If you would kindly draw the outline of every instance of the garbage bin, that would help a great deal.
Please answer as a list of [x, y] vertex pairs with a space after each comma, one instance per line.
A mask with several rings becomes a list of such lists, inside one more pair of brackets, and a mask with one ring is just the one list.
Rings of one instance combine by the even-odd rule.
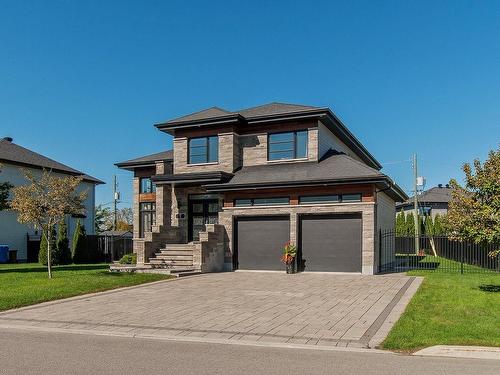
[[0, 263], [7, 263], [9, 259], [9, 247], [6, 245], [0, 245]]

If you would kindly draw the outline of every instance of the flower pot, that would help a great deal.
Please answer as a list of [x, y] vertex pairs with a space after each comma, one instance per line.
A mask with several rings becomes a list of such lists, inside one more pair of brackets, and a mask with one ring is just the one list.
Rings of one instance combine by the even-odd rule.
[[287, 274], [291, 274], [295, 273], [295, 266], [294, 268], [295, 263], [294, 261], [290, 262], [292, 263], [286, 264], [286, 272]]

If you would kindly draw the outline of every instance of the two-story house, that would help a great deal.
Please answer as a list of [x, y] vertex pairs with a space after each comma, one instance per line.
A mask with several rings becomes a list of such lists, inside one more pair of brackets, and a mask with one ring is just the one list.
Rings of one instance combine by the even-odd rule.
[[334, 114], [330, 109], [299, 105], [273, 103], [233, 112], [215, 107], [154, 125], [161, 131], [173, 136], [173, 150], [118, 163], [117, 166], [134, 172], [134, 249], [138, 257], [138, 266], [164, 266], [171, 269], [211, 271], [232, 270], [284, 270], [280, 258], [284, 244], [289, 241], [298, 247], [297, 265], [301, 271], [354, 272], [368, 274], [376, 273], [378, 262], [377, 242], [379, 229], [393, 229], [395, 218], [395, 202], [407, 200], [407, 196], [389, 177], [380, 172], [381, 165]]

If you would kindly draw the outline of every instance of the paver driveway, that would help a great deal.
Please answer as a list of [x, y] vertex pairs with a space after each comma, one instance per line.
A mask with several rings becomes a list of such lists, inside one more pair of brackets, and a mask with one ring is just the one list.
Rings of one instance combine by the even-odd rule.
[[366, 346], [403, 294], [415, 280], [406, 276], [371, 276], [304, 273], [293, 275], [278, 273], [233, 272], [229, 273], [209, 274], [68, 299], [0, 313], [0, 326], [18, 326], [49, 329], [125, 333], [156, 336], [186, 336], [204, 338], [236, 340], [257, 340], [267, 342], [285, 342], [299, 344], [312, 344], [346, 346]]

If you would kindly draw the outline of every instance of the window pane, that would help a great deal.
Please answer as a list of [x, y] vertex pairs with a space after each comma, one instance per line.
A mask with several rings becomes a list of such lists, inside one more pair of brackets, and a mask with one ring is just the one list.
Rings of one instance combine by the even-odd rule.
[[209, 203], [208, 208], [208, 212], [211, 213], [215, 213], [219, 212], [219, 203]]
[[277, 142], [284, 142], [288, 141], [289, 142], [293, 142], [294, 134], [293, 132], [289, 132], [285, 133], [271, 134], [269, 136], [269, 141], [270, 143]]
[[234, 201], [234, 205], [237, 206], [251, 206], [252, 204], [252, 203], [251, 199], [237, 199]]
[[269, 144], [269, 148], [270, 152], [285, 151], [292, 151], [294, 150], [294, 146], [293, 142], [285, 142], [281, 143], [271, 143]]
[[208, 137], [209, 143], [209, 150], [208, 161], [211, 162], [217, 162], [218, 160], [218, 136]]
[[206, 147], [207, 143], [207, 138], [203, 137], [204, 138], [194, 138], [190, 139], [190, 146], [193, 147], [198, 147], [203, 146], [201, 147]]
[[335, 202], [339, 202], [339, 196], [337, 195], [325, 195], [321, 196], [303, 196], [299, 198], [299, 203], [301, 204], [320, 203]]
[[192, 212], [195, 213], [203, 213], [203, 203], [194, 203], [196, 204], [192, 204]]
[[342, 201], [345, 202], [357, 202], [361, 201], [361, 194], [345, 194], [343, 195], [342, 196]]
[[296, 157], [299, 158], [303, 158], [307, 157], [308, 132], [306, 131], [301, 131], [296, 133], [296, 143], [297, 141], [296, 148]]
[[287, 197], [280, 197], [278, 198], [257, 198], [253, 200], [253, 204], [256, 205], [274, 205], [289, 204], [289, 198]]
[[140, 182], [140, 193], [152, 193], [151, 180], [150, 178], [142, 178]]
[[269, 160], [275, 160], [288, 159], [292, 159], [294, 158], [294, 154], [293, 151], [284, 151], [282, 152], [269, 152]]
[[191, 164], [206, 163], [206, 155], [191, 155], [189, 162]]

